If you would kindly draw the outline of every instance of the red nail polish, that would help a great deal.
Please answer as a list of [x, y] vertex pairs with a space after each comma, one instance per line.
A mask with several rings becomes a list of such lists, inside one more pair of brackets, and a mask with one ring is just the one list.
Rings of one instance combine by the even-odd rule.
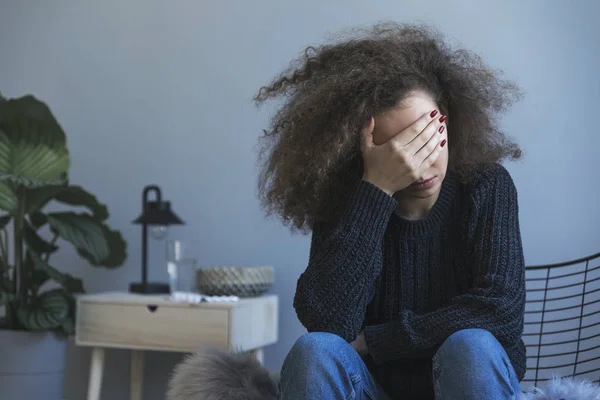
[[439, 119], [439, 122], [442, 123], [447, 119], [447, 116], [446, 115], [442, 115]]
[[444, 139], [441, 143], [441, 145], [439, 146], [444, 147], [446, 143], [446, 139]]
[[433, 118], [437, 115], [438, 112], [439, 111], [435, 110], [430, 113], [430, 117]]
[[443, 125], [439, 128], [439, 132], [440, 134], [443, 133], [443, 132], [445, 128]]

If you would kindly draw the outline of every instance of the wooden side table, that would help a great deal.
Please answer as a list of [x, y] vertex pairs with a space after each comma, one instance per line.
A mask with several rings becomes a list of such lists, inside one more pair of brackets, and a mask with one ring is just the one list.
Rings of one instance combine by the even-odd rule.
[[226, 349], [253, 351], [262, 363], [262, 348], [276, 342], [278, 337], [278, 298], [272, 295], [248, 299], [242, 299], [236, 302], [190, 304], [169, 301], [168, 296], [162, 295], [145, 295], [118, 292], [78, 296], [77, 300], [76, 331], [76, 345], [93, 347], [88, 392], [88, 400], [99, 400], [101, 391], [105, 348], [130, 349], [131, 355], [130, 400], [142, 400], [142, 384], [144, 351], [149, 350], [158, 351], [193, 352], [201, 345], [211, 345]]

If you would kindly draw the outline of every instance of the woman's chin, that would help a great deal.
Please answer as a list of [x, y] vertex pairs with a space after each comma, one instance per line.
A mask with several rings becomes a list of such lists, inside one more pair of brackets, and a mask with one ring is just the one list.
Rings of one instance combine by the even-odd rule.
[[441, 187], [441, 182], [437, 182], [436, 184], [430, 187], [424, 188], [419, 188], [411, 187], [410, 190], [410, 195], [416, 198], [423, 199], [430, 198], [430, 197], [438, 195], [440, 191]]

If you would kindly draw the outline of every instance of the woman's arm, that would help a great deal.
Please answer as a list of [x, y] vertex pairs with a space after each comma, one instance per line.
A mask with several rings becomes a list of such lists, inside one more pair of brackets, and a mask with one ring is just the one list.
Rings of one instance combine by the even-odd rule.
[[470, 221], [471, 250], [475, 277], [472, 288], [466, 293], [454, 298], [451, 304], [429, 313], [419, 314], [404, 310], [394, 321], [365, 327], [365, 336], [370, 354], [376, 362], [384, 362], [409, 356], [418, 356], [441, 345], [448, 336], [462, 329], [479, 328], [489, 330], [503, 345], [512, 346], [522, 338], [525, 301], [525, 270], [518, 216], [517, 191], [507, 171], [500, 166], [488, 173], [485, 181], [477, 185], [472, 192], [473, 208]]
[[337, 224], [327, 227], [317, 224], [313, 231], [308, 267], [299, 277], [294, 302], [294, 306], [300, 321], [310, 332], [317, 331], [334, 333], [350, 342], [355, 339], [362, 326], [367, 305], [371, 298], [374, 284], [381, 270], [382, 240], [390, 217], [397, 205], [396, 200], [372, 184], [362, 180], [356, 186], [348, 203], [347, 208]]

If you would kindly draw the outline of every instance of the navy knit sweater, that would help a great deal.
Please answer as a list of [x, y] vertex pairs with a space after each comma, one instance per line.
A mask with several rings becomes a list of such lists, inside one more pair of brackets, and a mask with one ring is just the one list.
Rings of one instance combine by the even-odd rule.
[[522, 338], [525, 300], [524, 261], [518, 215], [517, 191], [509, 174], [501, 165], [495, 164], [481, 169], [468, 184], [463, 184], [449, 172], [443, 183], [439, 198], [425, 219], [413, 221], [404, 219], [396, 212], [398, 201], [364, 180], [357, 183], [337, 223], [316, 224], [313, 230], [308, 267], [299, 277], [294, 304], [299, 319], [308, 331], [332, 332], [351, 342], [364, 330], [369, 353], [365, 361], [376, 379], [392, 397], [410, 394], [415, 398], [432, 398], [431, 360], [436, 350], [450, 334], [463, 329], [480, 328], [490, 331], [505, 348], [519, 379], [523, 379], [526, 367], [525, 348]]

